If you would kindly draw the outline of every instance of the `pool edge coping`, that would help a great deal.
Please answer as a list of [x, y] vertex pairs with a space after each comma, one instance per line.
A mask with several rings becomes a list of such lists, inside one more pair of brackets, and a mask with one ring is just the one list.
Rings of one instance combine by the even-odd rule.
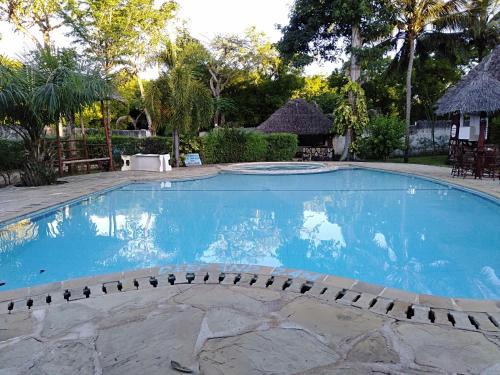
[[[43, 285], [0, 292], [0, 316], [11, 313], [8, 309], [9, 302], [14, 302], [12, 313], [29, 311], [26, 303], [30, 298], [33, 303], [32, 309], [47, 307], [45, 296], [51, 295], [53, 304], [58, 304], [85, 299], [83, 288], [89, 288], [92, 298], [108, 295], [113, 287], [116, 294], [116, 286], [119, 281], [123, 289], [118, 292], [123, 293], [151, 288], [151, 276], [157, 281], [157, 286], [170, 287], [168, 276], [174, 275], [176, 279], [173, 285], [188, 284], [186, 280], [188, 272], [196, 276], [192, 285], [205, 284], [202, 276], [210, 274], [209, 285], [217, 285], [249, 287], [279, 291], [300, 293], [301, 286], [307, 283], [313, 286], [302, 295], [314, 298], [321, 303], [336, 303], [357, 308], [390, 318], [417, 323], [444, 325], [455, 328], [475, 331], [500, 332], [500, 300], [484, 300], [442, 297], [409, 292], [399, 289], [380, 286], [353, 279], [326, 274], [285, 268], [240, 264], [228, 264], [210, 263], [208, 264], [189, 264], [139, 269], [67, 280]], [[489, 329], [478, 328], [471, 322], [480, 321], [481, 328], [488, 318], [491, 325]], [[259, 276], [255, 285], [242, 285], [255, 275]], [[409, 308], [419, 312], [416, 318], [408, 317]], [[232, 282], [237, 274], [242, 274], [242, 280], [240, 284]], [[281, 287], [288, 279], [293, 287], [286, 290]], [[216, 283], [217, 278], [221, 273], [225, 273], [225, 281]], [[430, 321], [430, 310], [439, 317], [436, 321]], [[65, 291], [70, 291], [71, 296], [66, 302], [63, 296]], [[135, 280], [139, 280], [140, 284], [137, 288], [133, 285]], [[267, 285], [271, 276], [275, 285]], [[105, 284], [109, 289], [105, 294], [103, 288]], [[321, 289], [327, 289], [328, 293], [322, 294]], [[428, 314], [426, 319], [421, 312]], [[451, 323], [450, 314], [455, 322]]]

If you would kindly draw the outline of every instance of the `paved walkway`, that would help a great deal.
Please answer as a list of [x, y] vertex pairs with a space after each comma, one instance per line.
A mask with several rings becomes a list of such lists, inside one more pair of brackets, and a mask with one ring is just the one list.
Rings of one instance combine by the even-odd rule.
[[132, 287], [119, 292], [108, 285], [108, 294], [88, 298], [72, 297], [68, 303], [60, 297], [50, 305], [8, 314], [0, 314], [0, 374], [82, 374], [179, 374], [172, 368], [171, 360], [197, 374], [376, 374], [428, 374], [463, 373], [500, 374], [500, 333], [467, 331], [447, 326], [414, 323], [376, 314], [340, 303], [334, 299], [321, 299], [290, 291], [282, 291], [280, 285], [250, 287], [247, 279], [238, 285], [213, 283], [171, 285], [160, 279], [158, 288], [142, 285], [138, 292]]

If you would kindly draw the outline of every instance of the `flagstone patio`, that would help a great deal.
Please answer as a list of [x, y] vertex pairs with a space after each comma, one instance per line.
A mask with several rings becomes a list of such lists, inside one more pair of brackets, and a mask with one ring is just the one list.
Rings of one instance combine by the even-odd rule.
[[199, 374], [343, 374], [374, 373], [397, 374], [438, 373], [471, 373], [500, 374], [500, 334], [468, 331], [450, 327], [402, 321], [338, 303], [330, 303], [308, 295], [272, 289], [213, 284], [179, 284], [115, 293], [65, 302], [61, 301], [34, 309], [0, 314], [0, 374], [179, 374], [171, 366], [171, 360]]

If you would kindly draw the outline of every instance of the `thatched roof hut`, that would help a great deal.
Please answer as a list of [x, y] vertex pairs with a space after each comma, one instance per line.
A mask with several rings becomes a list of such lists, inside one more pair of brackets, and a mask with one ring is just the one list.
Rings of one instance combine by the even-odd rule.
[[471, 114], [483, 112], [492, 113], [500, 110], [500, 44], [483, 61], [474, 68], [455, 85], [448, 90], [444, 96], [440, 98], [436, 104], [436, 114], [441, 115], [457, 112]]
[[332, 133], [332, 121], [314, 104], [312, 104], [303, 99], [296, 99], [288, 101], [285, 105], [270, 116], [267, 120], [257, 127], [257, 130], [267, 133], [293, 133], [300, 136], [317, 135], [324, 135]]

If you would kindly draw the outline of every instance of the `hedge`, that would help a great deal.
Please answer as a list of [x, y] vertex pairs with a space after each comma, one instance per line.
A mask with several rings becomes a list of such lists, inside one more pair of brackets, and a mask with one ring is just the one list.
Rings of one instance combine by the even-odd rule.
[[297, 150], [298, 142], [296, 135], [283, 133], [266, 135], [267, 134], [246, 132], [236, 129], [217, 129], [202, 138], [202, 156], [205, 164], [244, 162], [267, 161], [283, 161], [292, 160]]
[[[148, 154], [160, 154], [171, 153], [172, 145], [171, 137], [160, 137], [140, 138], [121, 136], [112, 136], [111, 140], [113, 151], [113, 160], [117, 163], [121, 163], [121, 154], [130, 155], [139, 153]], [[105, 138], [102, 136], [90, 136], [86, 138], [87, 144], [100, 144], [105, 143]]]
[[287, 161], [292, 159], [295, 155], [297, 151], [298, 145], [298, 139], [295, 134], [278, 133], [274, 134], [270, 134], [266, 136], [268, 144], [268, 151], [266, 157], [266, 161]]

